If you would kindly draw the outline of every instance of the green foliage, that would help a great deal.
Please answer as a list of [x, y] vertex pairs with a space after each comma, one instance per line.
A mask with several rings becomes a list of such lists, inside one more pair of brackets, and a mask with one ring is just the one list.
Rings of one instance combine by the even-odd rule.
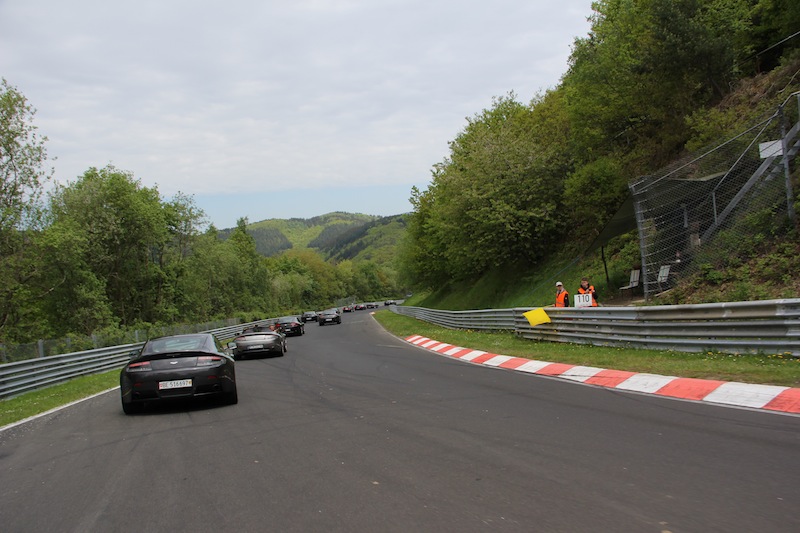
[[47, 137], [38, 136], [37, 127], [32, 124], [36, 111], [23, 95], [3, 78], [0, 84], [0, 245], [4, 254], [14, 245], [15, 233], [22, 228], [36, 227], [40, 218], [39, 200], [43, 191], [43, 185], [52, 178], [52, 169], [46, 170], [42, 168], [48, 160], [45, 144]]
[[341, 223], [337, 224], [325, 226], [317, 237], [307, 244], [311, 248], [316, 248], [320, 250], [327, 251], [336, 249], [342, 240], [352, 240], [354, 235], [360, 235], [363, 231], [364, 227], [364, 223], [352, 223], [350, 224]]
[[772, 71], [749, 78], [742, 79], [736, 85], [734, 91], [727, 95], [717, 106], [698, 108], [686, 116], [686, 123], [691, 136], [686, 145], [687, 150], [697, 151], [739, 134], [746, 128], [762, 121], [775, 112], [776, 107], [784, 102], [788, 94], [799, 88], [796, 74], [800, 66], [800, 48], [787, 52], [779, 67]]
[[576, 154], [587, 162], [603, 154], [628, 153], [627, 164], [638, 172], [667, 163], [687, 140], [683, 118], [701, 106], [713, 103], [726, 94], [735, 74], [735, 58], [743, 55], [740, 42], [749, 26], [747, 4], [744, 0], [720, 0], [709, 2], [694, 0], [650, 0], [633, 2], [608, 0], [594, 3], [595, 12], [589, 37], [576, 40], [570, 62], [570, 68], [563, 81], [573, 134], [571, 138]]
[[415, 294], [410, 305], [457, 310], [490, 308], [497, 309], [517, 307], [536, 307], [552, 305], [554, 301], [556, 281], [562, 281], [572, 296], [576, 293], [582, 277], [587, 276], [596, 289], [601, 304], [612, 305], [619, 298], [618, 287], [627, 284], [630, 270], [638, 259], [639, 250], [637, 240], [633, 234], [626, 234], [609, 242], [604, 251], [609, 274], [608, 278], [600, 249], [577, 258], [564, 251], [533, 266], [527, 264], [513, 265], [507, 268], [492, 270], [476, 280], [459, 282], [455, 281], [444, 287]]
[[[138, 318], [150, 321], [158, 318], [158, 303], [163, 297], [164, 272], [159, 260], [161, 251], [169, 241], [165, 213], [157, 190], [144, 187], [129, 174], [109, 166], [100, 170], [92, 168], [71, 185], [58, 187], [51, 197], [52, 226], [48, 229], [79, 244], [80, 255], [73, 254], [71, 268], [81, 272], [65, 290], [76, 292], [75, 296], [94, 294], [90, 299], [98, 301], [105, 300], [114, 315], [125, 325]], [[68, 324], [70, 329], [78, 329], [77, 324]], [[68, 314], [62, 318], [68, 323], [71, 319]], [[102, 294], [97, 294], [99, 284], [102, 288]]]
[[357, 261], [364, 260], [371, 260], [385, 267], [390, 266], [394, 263], [397, 247], [406, 229], [407, 221], [406, 215], [398, 215], [390, 217], [382, 217], [366, 224], [356, 226], [339, 235], [339, 238], [327, 246], [319, 246], [320, 250], [328, 256], [332, 261], [351, 260]]
[[[800, 39], [794, 38], [791, 23], [800, 9], [782, 0], [602, 0], [594, 3], [589, 35], [575, 40], [567, 72], [558, 86], [537, 97], [527, 106], [516, 102], [513, 94], [494, 100], [493, 106], [469, 119], [465, 129], [450, 144], [449, 158], [434, 166], [432, 182], [426, 191], [412, 190], [413, 213], [409, 217], [407, 236], [399, 253], [400, 278], [431, 291], [429, 299], [455, 305], [483, 305], [487, 300], [516, 301], [490, 279], [496, 274], [510, 272], [516, 264], [528, 271], [557, 269], [591, 242], [627, 196], [629, 182], [676, 159], [687, 146], [696, 148], [742, 128], [785, 99], [796, 86]], [[769, 211], [751, 216], [748, 243], [720, 242], [730, 261], [726, 267], [711, 259], [703, 276], [708, 283], [725, 284], [724, 268], [733, 266], [729, 251], [733, 246], [749, 257], [778, 236]], [[612, 289], [626, 284], [629, 271], [640, 262], [634, 234], [627, 244], [612, 252], [607, 284]], [[763, 39], [769, 33], [770, 45], [789, 37], [777, 47], [782, 53], [781, 69], [744, 81], [754, 53], [769, 46]], [[543, 277], [535, 274], [521, 279], [522, 283]], [[545, 293], [530, 300], [544, 302]]]
[[[328, 306], [333, 302], [346, 296], [362, 300], [379, 298], [384, 294], [398, 294], [398, 276], [395, 265], [398, 245], [405, 230], [405, 218], [401, 215], [390, 217], [381, 217], [336, 212], [308, 219], [272, 219], [244, 225], [245, 232], [252, 238], [257, 253], [269, 258], [266, 263], [272, 277], [267, 284], [271, 295], [265, 309], [301, 309]], [[237, 229], [219, 231], [220, 238], [230, 241]]]
[[[261, 252], [260, 235], [262, 231], [264, 236], [274, 239], [275, 232], [279, 232], [291, 245], [284, 248], [295, 247], [301, 248], [312, 247], [310, 243], [319, 237], [327, 228], [341, 224], [347, 227], [369, 223], [380, 217], [340, 212], [333, 212], [308, 219], [293, 218], [289, 219], [270, 219], [257, 222], [248, 225], [248, 229], [255, 238], [261, 253], [268, 256], [273, 254]], [[222, 230], [219, 235], [226, 239], [231, 230]]]
[[621, 167], [619, 158], [611, 156], [599, 158], [580, 167], [567, 178], [565, 185], [565, 202], [566, 208], [570, 213], [573, 222], [577, 228], [584, 228], [584, 233], [595, 233], [586, 232], [585, 228], [593, 228], [598, 233], [602, 229], [608, 218], [622, 203], [629, 193], [625, 173]]
[[414, 212], [409, 216], [407, 232], [398, 250], [398, 259], [401, 269], [401, 280], [416, 287], [429, 289], [446, 286], [450, 279], [447, 258], [433, 222], [431, 213], [435, 209], [433, 193], [435, 183], [425, 195], [413, 186], [410, 201], [414, 207]]
[[702, 280], [711, 285], [719, 285], [726, 280], [725, 274], [719, 270], [714, 265], [707, 263], [702, 263], [697, 266]]
[[44, 185], [52, 177], [52, 171], [43, 168], [47, 160], [45, 145], [47, 138], [38, 135], [36, 126], [32, 123], [35, 111], [21, 93], [3, 78], [0, 87], [0, 342], [25, 332], [28, 328], [41, 326], [41, 318], [35, 308], [35, 303], [41, 294], [39, 287], [31, 282], [37, 277], [38, 263], [37, 249], [32, 243], [37, 229], [42, 225], [42, 215], [40, 201]]
[[285, 250], [292, 248], [292, 244], [286, 236], [281, 231], [276, 228], [249, 228], [248, 232], [252, 237], [255, 243], [257, 252], [262, 255], [269, 257], [280, 253]]
[[783, 57], [793, 49], [797, 48], [796, 37], [789, 39], [800, 29], [800, 4], [793, 0], [761, 0], [751, 3], [750, 14], [752, 22], [748, 32], [746, 46], [748, 51], [754, 52], [745, 59], [747, 65], [751, 67], [754, 72], [762, 72], [770, 70], [779, 65]]
[[531, 107], [520, 104], [511, 96], [495, 99], [492, 107], [469, 120], [466, 128], [450, 145], [450, 157], [435, 167], [433, 183], [425, 193], [414, 192], [415, 211], [409, 219], [409, 230], [416, 243], [406, 245], [404, 264], [422, 276], [423, 282], [434, 286], [445, 279], [464, 280], [473, 279], [494, 268], [500, 268], [520, 262], [535, 261], [544, 256], [567, 222], [560, 211], [562, 182], [553, 180], [544, 163], [547, 153], [539, 148], [545, 143], [535, 126], [535, 115]]

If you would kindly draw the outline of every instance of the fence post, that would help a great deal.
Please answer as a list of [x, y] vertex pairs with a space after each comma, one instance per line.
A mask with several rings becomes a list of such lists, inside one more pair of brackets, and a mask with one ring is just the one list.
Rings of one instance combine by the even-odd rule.
[[44, 340], [40, 339], [39, 339], [37, 343], [39, 357], [45, 357], [44, 344]]
[[784, 169], [787, 200], [787, 210], [790, 221], [795, 222], [795, 214], [793, 202], [794, 197], [792, 188], [789, 155], [788, 132], [787, 124], [788, 119], [784, 111], [783, 105], [779, 108], [781, 129], [782, 159]]
[[642, 287], [645, 300], [649, 299], [647, 255], [647, 239], [645, 235], [645, 231], [644, 208], [641, 206], [643, 199], [636, 196], [637, 192], [633, 186], [629, 186], [634, 199], [634, 209], [639, 239], [641, 264], [640, 269], [640, 280], [639, 285]]

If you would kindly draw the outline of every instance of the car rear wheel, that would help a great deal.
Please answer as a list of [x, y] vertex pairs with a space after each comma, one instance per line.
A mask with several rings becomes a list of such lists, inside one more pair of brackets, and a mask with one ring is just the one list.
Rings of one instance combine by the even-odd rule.
[[238, 403], [238, 393], [236, 388], [234, 387], [235, 388], [231, 391], [226, 393], [224, 399], [225, 403], [229, 405], [234, 405]]
[[122, 402], [122, 406], [123, 412], [127, 415], [137, 414], [142, 412], [143, 405], [136, 403], [130, 403]]

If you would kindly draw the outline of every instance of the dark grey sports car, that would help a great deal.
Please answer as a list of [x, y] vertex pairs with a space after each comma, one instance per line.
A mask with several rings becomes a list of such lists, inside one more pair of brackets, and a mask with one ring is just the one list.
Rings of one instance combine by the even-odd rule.
[[123, 411], [127, 414], [139, 413], [146, 403], [175, 399], [217, 395], [230, 405], [238, 402], [234, 363], [233, 358], [210, 333], [199, 333], [164, 337], [149, 340], [120, 372], [120, 388]]
[[305, 334], [305, 329], [304, 324], [300, 318], [296, 316], [286, 316], [278, 319], [276, 323], [279, 327], [281, 332], [288, 336], [289, 335], [296, 335], [301, 336]]
[[287, 351], [286, 340], [286, 336], [279, 331], [265, 330], [245, 332], [234, 338], [233, 341], [228, 343], [228, 346], [232, 351], [234, 359], [241, 359], [250, 356], [270, 354], [282, 356]]
[[341, 316], [338, 311], [338, 309], [332, 308], [318, 313], [318, 325], [321, 326], [325, 325], [326, 323], [341, 324]]

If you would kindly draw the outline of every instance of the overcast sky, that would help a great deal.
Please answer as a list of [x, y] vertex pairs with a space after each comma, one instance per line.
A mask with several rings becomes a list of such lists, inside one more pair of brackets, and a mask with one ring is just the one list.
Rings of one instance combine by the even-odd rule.
[[271, 218], [309, 218], [336, 210], [386, 216], [412, 211], [408, 200], [412, 186], [427, 189], [433, 165], [448, 156], [448, 144], [466, 127], [466, 119], [492, 106], [492, 98], [515, 92], [519, 101], [528, 102], [536, 93], [557, 85], [565, 71], [573, 39], [587, 35], [592, 0], [271, 0], [140, 0], [122, 3], [110, 0], [0, 0], [0, 75], [20, 91], [37, 111], [34, 123], [49, 140], [46, 145], [59, 182], [73, 181], [89, 168], [109, 165], [130, 172], [147, 187], [156, 186], [165, 200], [179, 191], [191, 195], [218, 228], [232, 227], [241, 216], [253, 222]]

